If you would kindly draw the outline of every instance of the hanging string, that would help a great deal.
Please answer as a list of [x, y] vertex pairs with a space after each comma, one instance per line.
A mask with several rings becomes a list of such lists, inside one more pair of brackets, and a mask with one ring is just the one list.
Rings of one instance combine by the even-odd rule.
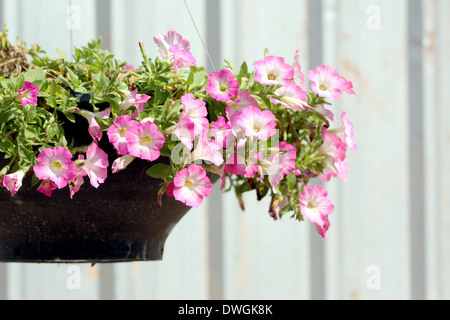
[[192, 14], [186, 0], [184, 0], [185, 5], [188, 12], [191, 20], [193, 24], [199, 38], [204, 48], [210, 64], [213, 70], [216, 71], [216, 69], [210, 55], [207, 47], [198, 29]]
[[[74, 48], [73, 31], [73, 25], [72, 16], [71, 16], [67, 19], [71, 19], [69, 22], [70, 27], [69, 30], [70, 51], [70, 55], [72, 58], [73, 60]], [[70, 12], [69, 14], [72, 14], [73, 7], [72, 4], [72, 0], [69, 0], [69, 4]]]

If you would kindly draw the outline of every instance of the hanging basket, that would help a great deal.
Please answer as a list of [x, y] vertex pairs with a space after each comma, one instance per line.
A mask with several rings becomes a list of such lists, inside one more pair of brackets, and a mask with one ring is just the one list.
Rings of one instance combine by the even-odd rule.
[[125, 171], [110, 175], [107, 182], [98, 189], [85, 185], [71, 200], [67, 190], [56, 190], [50, 199], [30, 186], [30, 178], [24, 181], [24, 186], [13, 198], [5, 188], [0, 193], [0, 262], [88, 262], [92, 263], [105, 262], [162, 260], [165, 241], [174, 227], [190, 208], [172, 198], [165, 195], [162, 199], [162, 208], [158, 207], [157, 197], [160, 181], [148, 177], [145, 173], [149, 163], [136, 159]]

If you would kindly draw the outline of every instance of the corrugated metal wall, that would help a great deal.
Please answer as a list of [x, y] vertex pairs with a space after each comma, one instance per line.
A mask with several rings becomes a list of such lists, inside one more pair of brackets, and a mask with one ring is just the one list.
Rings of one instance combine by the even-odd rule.
[[[239, 64], [244, 60], [250, 63], [261, 58], [266, 47], [273, 54], [293, 59], [295, 50], [299, 49], [304, 70], [329, 63], [354, 84], [357, 96], [345, 96], [334, 108], [337, 115], [343, 109], [354, 123], [358, 150], [349, 154], [348, 182], [334, 181], [326, 186], [335, 205], [331, 232], [326, 240], [320, 239], [311, 225], [292, 221], [273, 222], [267, 214], [268, 202], [256, 203], [253, 193], [245, 198], [247, 211], [242, 214], [233, 193], [222, 195], [217, 186], [213, 195], [201, 208], [193, 210], [177, 225], [167, 242], [164, 261], [108, 265], [74, 265], [0, 264], [0, 298], [5, 299], [450, 299], [450, 127], [446, 121], [450, 118], [450, 41], [449, 0], [186, 0], [199, 32], [206, 44], [214, 65], [219, 68], [223, 58]], [[87, 41], [101, 35], [106, 46], [119, 57], [135, 65], [140, 62], [139, 41], [144, 41], [151, 56], [158, 54], [152, 40], [154, 35], [174, 29], [188, 39], [199, 64], [208, 65], [204, 48], [183, 0], [59, 0], [0, 0], [0, 24], [8, 24], [11, 36], [19, 36], [28, 43], [38, 43], [52, 55], [56, 55], [55, 47], [69, 53], [72, 46], [84, 45]]]

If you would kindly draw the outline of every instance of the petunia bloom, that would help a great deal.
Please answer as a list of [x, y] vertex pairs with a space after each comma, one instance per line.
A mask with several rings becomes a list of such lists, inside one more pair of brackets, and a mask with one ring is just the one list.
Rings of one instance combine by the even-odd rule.
[[260, 140], [263, 139], [268, 138], [274, 135], [276, 131], [275, 126], [276, 128], [275, 115], [269, 110], [263, 110], [253, 106], [251, 106], [243, 109], [241, 114], [238, 118], [236, 122], [241, 126], [245, 133], [247, 137], [256, 137]]
[[28, 104], [35, 105], [37, 104], [37, 95], [39, 94], [39, 90], [37, 86], [33, 85], [31, 82], [25, 81], [23, 86], [22, 89], [18, 90], [19, 97], [22, 105], [25, 106]]
[[192, 164], [187, 168], [183, 169], [176, 174], [170, 192], [175, 198], [177, 200], [184, 203], [188, 206], [193, 207], [199, 207], [203, 201], [203, 199], [211, 194], [212, 190], [212, 184], [207, 176], [206, 171], [201, 165]]
[[173, 134], [174, 135], [190, 150], [192, 150], [193, 146], [193, 142], [195, 138], [195, 123], [191, 120], [189, 116], [184, 116], [180, 118], [178, 123], [175, 127]]
[[172, 55], [173, 59], [173, 65], [175, 74], [178, 74], [179, 68], [184, 68], [192, 66], [196, 66], [196, 60], [194, 56], [187, 50], [180, 49], [180, 47], [176, 44], [169, 49], [169, 51]]
[[324, 163], [325, 168], [331, 169], [337, 175], [337, 169], [335, 163], [345, 160], [347, 147], [345, 143], [338, 137], [332, 133], [327, 131], [325, 127], [322, 130], [322, 135], [324, 140], [323, 143], [318, 150], [320, 155], [325, 156]]
[[51, 197], [52, 193], [53, 190], [57, 189], [57, 187], [50, 179], [46, 179], [44, 180], [43, 180], [37, 190], [45, 195], [49, 197]]
[[208, 84], [205, 89], [210, 94], [212, 98], [218, 101], [228, 102], [238, 94], [239, 90], [239, 82], [235, 78], [232, 72], [228, 69], [224, 69], [219, 72], [214, 72], [209, 75], [208, 80]]
[[261, 60], [254, 63], [256, 73], [255, 80], [261, 84], [270, 85], [278, 85], [289, 86], [294, 76], [294, 70], [291, 65], [286, 64], [284, 59], [281, 57], [272, 56], [268, 56]]
[[293, 67], [294, 71], [294, 79], [295, 83], [301, 87], [301, 88], [305, 89], [307, 85], [306, 84], [305, 77], [302, 71], [301, 64], [300, 66], [299, 59], [299, 54], [298, 49], [295, 54]]
[[33, 167], [34, 172], [37, 178], [41, 180], [49, 179], [57, 185], [58, 189], [62, 189], [67, 185], [69, 181], [74, 179], [77, 173], [77, 169], [73, 161], [71, 152], [66, 148], [65, 148], [59, 146], [54, 149], [48, 148], [41, 151], [37, 158], [38, 164]]
[[276, 104], [280, 104], [287, 108], [295, 111], [307, 109], [312, 108], [306, 103], [307, 97], [307, 93], [299, 86], [293, 81], [289, 86], [279, 88], [273, 93], [281, 98], [277, 99], [272, 97], [270, 99], [272, 103]]
[[143, 111], [144, 107], [145, 104], [149, 101], [151, 97], [145, 94], [138, 94], [138, 89], [137, 89], [132, 92], [124, 99], [119, 108], [119, 113], [123, 113], [127, 110], [133, 106], [136, 108], [133, 112], [133, 114], [136, 118], [138, 117], [138, 113], [139, 111]]
[[127, 146], [129, 154], [141, 159], [153, 161], [160, 157], [160, 150], [163, 146], [165, 141], [165, 137], [162, 133], [158, 131], [158, 126], [150, 121], [140, 124], [129, 129], [126, 134], [126, 139], [128, 142], [128, 146]]
[[114, 120], [114, 122], [109, 128], [107, 132], [108, 137], [110, 143], [114, 145], [120, 155], [127, 155], [128, 151], [127, 147], [128, 143], [126, 139], [126, 132], [131, 128], [140, 124], [140, 122], [132, 119], [131, 115], [122, 115]]
[[325, 238], [329, 229], [330, 225], [328, 216], [333, 213], [334, 207], [332, 203], [327, 197], [327, 192], [322, 186], [316, 185], [310, 187], [307, 185], [305, 185], [303, 193], [299, 196], [300, 206], [301, 211], [303, 216], [307, 218], [309, 222], [314, 223], [315, 226], [320, 235]]
[[14, 196], [20, 188], [21, 188], [23, 179], [25, 175], [25, 173], [23, 170], [19, 170], [15, 172], [10, 174], [5, 175], [2, 182], [3, 186], [9, 190], [11, 194], [11, 196]]
[[109, 118], [111, 113], [109, 108], [107, 108], [101, 112], [95, 113], [85, 110], [83, 110], [79, 113], [88, 121], [89, 125], [88, 129], [89, 133], [94, 140], [101, 140], [102, 136], [103, 136], [103, 132], [100, 126], [96, 120], [95, 118], [99, 118], [104, 119]]
[[107, 169], [109, 164], [108, 156], [104, 151], [100, 149], [97, 142], [95, 142], [88, 147], [86, 154], [86, 160], [83, 166], [83, 168], [87, 175], [89, 176], [91, 185], [97, 189], [102, 182], [103, 184], [107, 177]]
[[230, 105], [228, 105], [225, 111], [227, 117], [229, 121], [233, 121], [232, 120], [235, 115], [239, 116], [244, 108], [251, 106], [259, 107], [259, 105], [257, 101], [251, 96], [250, 92], [243, 90], [236, 99], [237, 100], [233, 101]]
[[133, 156], [128, 154], [118, 158], [113, 162], [112, 167], [112, 173], [116, 173], [125, 169], [137, 158]]
[[190, 93], [185, 93], [181, 98], [181, 102], [183, 110], [183, 116], [188, 116], [190, 120], [194, 123], [194, 135], [198, 136], [209, 129], [209, 122], [206, 117], [208, 113], [205, 102], [199, 99], [195, 99], [194, 95]]
[[190, 51], [190, 45], [189, 41], [185, 39], [179, 34], [174, 31], [170, 31], [165, 35], [159, 34], [153, 38], [159, 49], [159, 53], [162, 59], [167, 60], [170, 54], [170, 50], [174, 45], [178, 45], [179, 50], [183, 50]]
[[346, 112], [341, 113], [341, 119], [342, 125], [341, 127], [337, 129], [331, 130], [331, 132], [340, 138], [347, 146], [350, 150], [356, 150], [357, 146], [357, 143], [354, 138], [353, 125], [346, 117]]
[[322, 65], [317, 68], [313, 70], [309, 71], [308, 76], [309, 80], [313, 82], [311, 86], [312, 91], [322, 97], [327, 98], [331, 100], [336, 100], [340, 98], [342, 94], [342, 91], [344, 91], [351, 94], [355, 94], [352, 83], [348, 81], [344, 78], [338, 74], [336, 70], [329, 66]]

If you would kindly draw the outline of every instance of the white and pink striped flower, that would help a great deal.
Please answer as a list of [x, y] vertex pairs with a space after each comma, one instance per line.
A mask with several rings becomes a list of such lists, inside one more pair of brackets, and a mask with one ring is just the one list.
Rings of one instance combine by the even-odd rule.
[[304, 190], [299, 197], [300, 204], [300, 208], [303, 216], [307, 218], [309, 222], [314, 223], [315, 226], [320, 235], [325, 238], [328, 230], [330, 226], [329, 217], [334, 211], [334, 206], [331, 201], [327, 198], [328, 192], [321, 186], [315, 184], [312, 188], [305, 184]]
[[152, 122], [148, 121], [140, 124], [131, 128], [127, 130], [126, 135], [126, 139], [128, 142], [127, 148], [129, 154], [141, 159], [152, 161], [157, 160], [160, 156], [160, 150], [163, 146], [165, 141], [164, 135], [158, 130], [158, 126]]

